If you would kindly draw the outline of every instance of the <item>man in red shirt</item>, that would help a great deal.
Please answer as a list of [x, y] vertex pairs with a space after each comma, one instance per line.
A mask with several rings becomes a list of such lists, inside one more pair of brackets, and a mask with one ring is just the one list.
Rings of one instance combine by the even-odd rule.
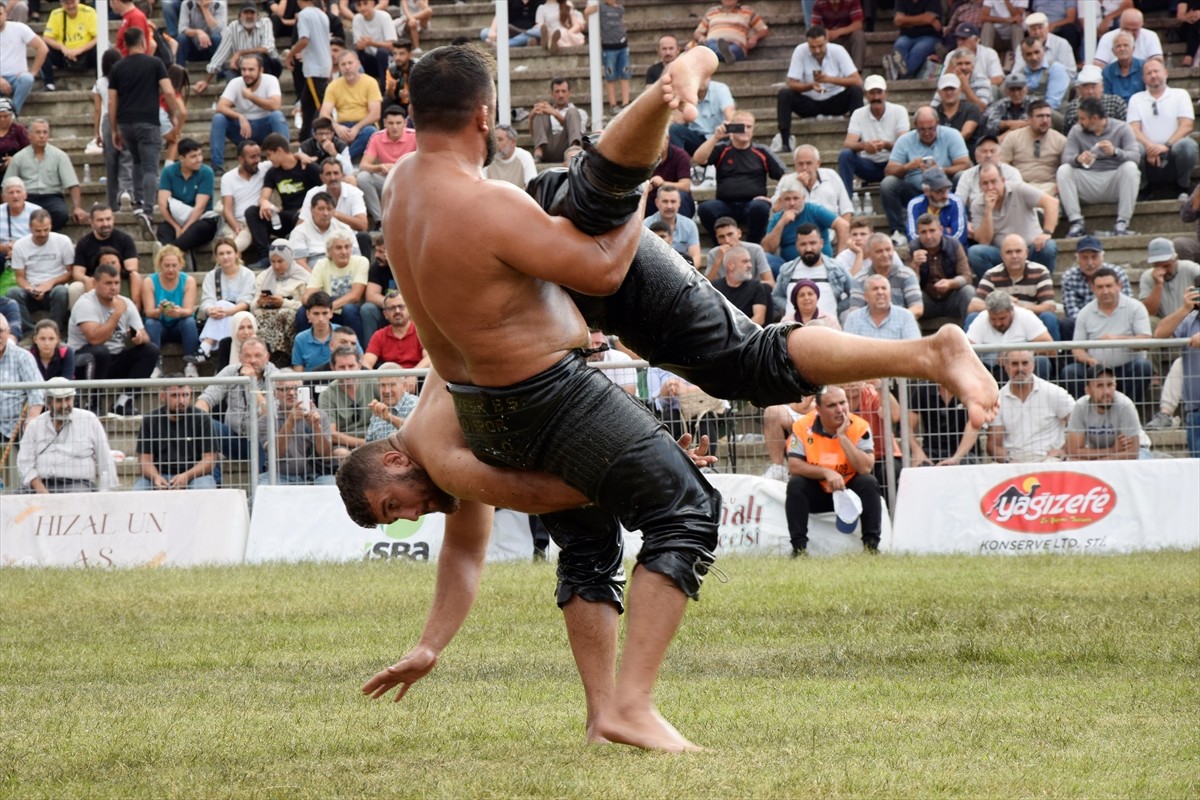
[[376, 223], [381, 219], [381, 207], [380, 194], [392, 166], [404, 155], [416, 150], [416, 135], [414, 130], [407, 127], [407, 119], [399, 106], [393, 105], [384, 110], [384, 130], [377, 132], [370, 137], [362, 158], [359, 171], [355, 175], [359, 188], [363, 191], [368, 213], [372, 221]]
[[421, 343], [415, 326], [410, 317], [404, 300], [399, 293], [394, 290], [386, 293], [382, 312], [389, 323], [388, 327], [381, 328], [372, 336], [362, 360], [362, 366], [367, 369], [373, 369], [378, 363], [396, 363], [407, 369], [429, 367], [430, 362]]
[[141, 29], [144, 35], [146, 55], [155, 55], [156, 45], [146, 17], [134, 4], [131, 0], [112, 0], [111, 6], [121, 17], [121, 23], [116, 34], [115, 43], [123, 58], [129, 54], [122, 35], [129, 27], [137, 27]]

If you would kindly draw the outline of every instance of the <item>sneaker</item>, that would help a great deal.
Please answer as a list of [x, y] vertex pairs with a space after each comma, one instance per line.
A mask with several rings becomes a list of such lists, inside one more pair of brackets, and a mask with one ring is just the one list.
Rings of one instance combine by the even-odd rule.
[[89, 141], [84, 150], [85, 154], [94, 155], [103, 154], [104, 150], [102, 144], [94, 138]]
[[199, 377], [198, 370], [195, 362], [191, 361], [187, 361], [185, 364], [183, 373], [185, 377], [191, 378], [195, 378]]
[[1186, 191], [1180, 193], [1177, 198], [1177, 202], [1181, 203], [1181, 204], [1186, 202], [1190, 199], [1190, 195]]
[[45, 91], [50, 92], [56, 92], [56, 87], [54, 83], [46, 83], [44, 87]]
[[736, 57], [732, 50], [730, 43], [726, 40], [722, 39], [718, 41], [718, 51], [723, 63], [732, 65], [737, 61]]
[[1175, 428], [1175, 417], [1160, 411], [1155, 413], [1154, 417], [1144, 426], [1145, 430], [1168, 430]]
[[908, 238], [902, 233], [897, 231], [892, 233], [891, 238], [895, 248], [900, 249], [908, 246]]
[[161, 377], [162, 373], [161, 364], [158, 364], [153, 370], [150, 376], [151, 379], [156, 379]]
[[530, 111], [526, 108], [522, 107], [512, 109], [512, 120], [514, 124], [518, 124], [522, 123], [528, 119], [530, 115]]
[[1117, 236], [1135, 235], [1134, 232], [1129, 229], [1129, 224], [1127, 221], [1118, 219], [1115, 224], [1110, 235]]
[[1070, 223], [1069, 229], [1067, 234], [1067, 238], [1081, 238], [1087, 235], [1087, 233], [1084, 220], [1081, 218]]
[[806, 547], [793, 547], [791, 553], [791, 558], [795, 559], [800, 558], [806, 558], [808, 555]]
[[771, 141], [770, 148], [773, 152], [780, 153], [790, 152], [791, 148], [790, 135], [786, 141], [785, 141], [781, 133], [777, 133]]
[[548, 45], [549, 52], [553, 55], [558, 53], [560, 48], [561, 33], [562, 33], [561, 29], [557, 29], [552, 32]]
[[153, 242], [156, 238], [155, 230], [151, 216], [145, 210], [140, 208], [134, 211], [134, 215], [139, 227], [145, 231], [142, 235], [145, 240]]
[[781, 464], [770, 464], [762, 475], [763, 478], [777, 480], [783, 482], [788, 482], [788, 471], [785, 465]]
[[902, 79], [907, 76], [907, 68], [903, 58], [898, 51], [894, 50], [884, 56], [883, 65], [888, 81], [894, 81]]
[[119, 211], [129, 213], [132, 209], [133, 199], [129, 191], [122, 191], [119, 196]]
[[126, 417], [126, 418], [138, 416], [133, 400], [130, 398], [122, 402], [113, 406], [111, 412], [112, 416]]

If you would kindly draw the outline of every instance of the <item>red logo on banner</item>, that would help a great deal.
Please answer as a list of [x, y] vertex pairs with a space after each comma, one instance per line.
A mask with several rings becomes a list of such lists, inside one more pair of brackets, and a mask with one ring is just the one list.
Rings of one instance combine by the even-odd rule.
[[1086, 527], [1106, 517], [1116, 505], [1116, 492], [1110, 485], [1089, 475], [1073, 472], [1048, 471], [1026, 474], [1003, 481], [983, 496], [980, 506], [981, 513], [991, 522], [1007, 530], [1018, 533], [1051, 534]]

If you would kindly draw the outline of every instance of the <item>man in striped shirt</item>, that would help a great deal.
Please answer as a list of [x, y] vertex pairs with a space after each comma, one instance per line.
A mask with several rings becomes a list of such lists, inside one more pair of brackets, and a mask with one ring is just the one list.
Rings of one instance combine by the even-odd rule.
[[724, 63], [730, 64], [746, 59], [753, 48], [768, 35], [768, 26], [759, 14], [736, 0], [721, 0], [720, 5], [710, 8], [698, 24], [693, 37], [696, 44], [707, 46], [719, 55]]
[[49, 410], [32, 421], [26, 428], [18, 458], [18, 469], [22, 486], [28, 493], [57, 493], [106, 490], [117, 486], [116, 469], [105, 431], [96, 416], [89, 411], [74, 408], [75, 389], [63, 378], [53, 378], [50, 382], [63, 384], [45, 391]]

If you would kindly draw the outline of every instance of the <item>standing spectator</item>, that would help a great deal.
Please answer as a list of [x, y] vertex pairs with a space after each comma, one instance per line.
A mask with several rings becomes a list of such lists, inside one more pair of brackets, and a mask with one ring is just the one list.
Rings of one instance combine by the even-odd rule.
[[[305, 196], [310, 189], [321, 185], [320, 168], [314, 163], [303, 163], [299, 157], [291, 152], [287, 137], [272, 133], [263, 141], [262, 150], [271, 165], [265, 176], [259, 199], [257, 213], [247, 211], [246, 223], [255, 245], [264, 252], [273, 238], [286, 237], [296, 225]], [[271, 200], [271, 194], [278, 191], [282, 208], [276, 209]]]
[[872, 273], [864, 282], [865, 306], [851, 310], [846, 316], [843, 329], [846, 333], [870, 338], [892, 340], [919, 339], [921, 335], [916, 319], [911, 311], [894, 303], [888, 277]]
[[270, 163], [262, 160], [260, 146], [252, 139], [247, 138], [240, 141], [237, 148], [237, 167], [228, 171], [221, 176], [222, 224], [218, 232], [220, 236], [232, 238], [246, 262], [252, 265], [260, 264], [264, 256], [251, 235], [247, 218], [258, 213], [258, 203]]
[[26, 427], [17, 460], [21, 484], [26, 492], [44, 494], [54, 493], [89, 492], [112, 489], [118, 485], [115, 464], [104, 428], [92, 412], [74, 407], [75, 389], [63, 378], [54, 378], [51, 382], [62, 385], [46, 390], [47, 412], [31, 420]]
[[[979, 244], [969, 247], [968, 254], [973, 274], [980, 276], [1000, 261], [1000, 245], [1008, 236], [1015, 234], [1028, 244], [1028, 258], [1040, 264], [1050, 272], [1056, 267], [1057, 246], [1053, 240], [1053, 231], [1058, 219], [1059, 203], [1057, 199], [1029, 184], [1008, 185], [996, 165], [987, 165], [980, 169], [979, 175], [982, 195], [976, 198], [970, 208], [971, 235]], [[1044, 221], [1039, 225], [1037, 209], [1042, 209]]]
[[[267, 347], [261, 339], [254, 337], [243, 342], [240, 353], [241, 364], [230, 364], [216, 373], [215, 377], [250, 377], [250, 385], [213, 384], [207, 387], [195, 403], [195, 407], [202, 412], [210, 412], [224, 402], [225, 409], [223, 419], [213, 419], [212, 426], [218, 448], [225, 457], [234, 460], [247, 460], [250, 456], [251, 415], [257, 415], [260, 434], [267, 426], [264, 417], [266, 411], [265, 390], [266, 386], [265, 377], [279, 371], [269, 360]], [[263, 448], [258, 448], [260, 465], [266, 463]]]
[[27, 128], [15, 121], [14, 108], [11, 98], [0, 97], [0, 180], [4, 180], [8, 164], [13, 155], [28, 146], [29, 141]]
[[[105, 164], [107, 176], [119, 175], [120, 150], [126, 149], [132, 154], [135, 201], [139, 190], [141, 206], [133, 212], [149, 235], [155, 236], [152, 217], [158, 183], [156, 177], [162, 152], [162, 134], [159, 115], [159, 96], [164, 99], [176, 129], [182, 125], [181, 117], [185, 112], [173, 88], [162, 60], [146, 55], [144, 35], [139, 27], [131, 27], [125, 32], [124, 41], [130, 53], [114, 66], [109, 78], [109, 117], [114, 149], [105, 151]], [[109, 205], [115, 207], [118, 201], [116, 184], [110, 181], [108, 188]]]
[[932, 317], [944, 316], [953, 318], [958, 326], [964, 323], [970, 302], [975, 293], [965, 247], [958, 239], [947, 234], [943, 223], [931, 213], [925, 213], [918, 217], [914, 226], [916, 235], [909, 243], [909, 250], [912, 255], [911, 269], [917, 274], [920, 288], [923, 314]]
[[[123, 59], [133, 52], [125, 35], [131, 29], [135, 28], [141, 32], [144, 52], [150, 55], [156, 55], [156, 44], [152, 35], [147, 16], [135, 5], [134, 0], [110, 0], [111, 9], [122, 18], [113, 40]], [[180, 3], [170, 0], [163, 7], [167, 25], [167, 34], [173, 37], [178, 33], [171, 20], [176, 20]], [[169, 60], [171, 54], [167, 54]]]
[[[1121, 293], [1118, 277], [1114, 271], [1102, 267], [1091, 276], [1091, 283], [1095, 299], [1084, 306], [1077, 318], [1074, 336], [1077, 341], [1150, 339], [1151, 335], [1149, 317], [1143, 304]], [[1140, 406], [1146, 395], [1153, 369], [1148, 359], [1131, 349], [1121, 348], [1073, 349], [1075, 363], [1066, 366], [1062, 378], [1075, 397], [1083, 395], [1083, 384], [1088, 368], [1099, 366], [1111, 368], [1116, 376], [1119, 388]]]
[[[69, 156], [63, 150], [50, 143], [50, 124], [44, 119], [35, 119], [29, 126], [29, 145], [11, 157], [5, 177], [18, 177], [23, 181], [29, 200], [50, 213], [54, 230], [58, 231], [65, 227], [69, 219], [81, 225], [87, 221], [88, 215], [82, 206], [81, 189]], [[72, 208], [69, 215], [64, 193], [70, 194]]]
[[[369, 442], [385, 438], [401, 428], [416, 406], [417, 396], [406, 390], [406, 385], [412, 380], [415, 388], [415, 379], [383, 374], [401, 371], [401, 366], [393, 363], [384, 363], [379, 366], [380, 376], [377, 382], [378, 400], [372, 399], [368, 405], [372, 415], [365, 439]], [[614, 371], [606, 369], [605, 374], [609, 375]], [[608, 351], [623, 354], [618, 351]]]
[[[332, 428], [326, 413], [320, 410], [309, 400], [302, 401], [297, 397], [302, 384], [300, 380], [278, 380], [273, 383], [274, 393], [271, 412], [275, 417], [275, 442], [277, 483], [286, 485], [299, 484], [332, 485], [334, 481], [332, 461], [334, 454], [332, 440]], [[269, 426], [263, 420], [259, 427], [260, 450], [266, 447]], [[266, 474], [260, 477], [260, 483], [266, 483]]]
[[159, 178], [158, 207], [163, 219], [157, 230], [157, 240], [163, 244], [174, 244], [187, 254], [196, 249], [213, 241], [220, 219], [213, 209], [214, 179], [213, 169], [205, 164], [201, 145], [193, 139], [185, 138], [179, 142], [179, 160], [163, 169]]
[[[363, 298], [367, 282], [369, 265], [366, 258], [353, 252], [355, 238], [345, 231], [336, 231], [329, 234], [325, 243], [327, 254], [315, 262], [306, 293], [306, 299], [320, 292], [332, 298], [331, 309], [337, 322], [354, 330], [360, 341], [362, 340], [362, 324], [359, 306]], [[307, 314], [303, 310], [297, 314], [296, 324], [297, 332], [308, 328]]]
[[1144, 62], [1133, 55], [1134, 50], [1133, 37], [1121, 30], [1113, 41], [1113, 60], [1101, 68], [1105, 94], [1115, 94], [1128, 103], [1134, 94], [1145, 90], [1145, 84], [1143, 80], [1143, 71]]
[[405, 369], [419, 368], [428, 366], [430, 361], [421, 342], [415, 325], [408, 313], [407, 307], [402, 296], [396, 290], [391, 290], [385, 295], [383, 309], [388, 325], [376, 331], [370, 340], [367, 350], [362, 359], [362, 366], [367, 369], [375, 368], [377, 364], [394, 363]]
[[[363, 194], [369, 218], [377, 224], [382, 220], [381, 196], [385, 181], [393, 166], [403, 155], [416, 150], [416, 132], [407, 126], [407, 119], [403, 110], [397, 106], [389, 106], [384, 113], [384, 130], [376, 133], [370, 138], [355, 177]], [[513, 137], [515, 150], [515, 131]]]
[[564, 77], [551, 78], [551, 101], [539, 101], [533, 107], [530, 114], [530, 127], [534, 145], [533, 157], [540, 163], [561, 163], [568, 148], [581, 143], [583, 132], [587, 126], [587, 113], [576, 107], [571, 100], [571, 79]]
[[221, 36], [219, 45], [206, 67], [206, 78], [199, 81], [192, 88], [201, 95], [214, 79], [230, 81], [241, 76], [241, 65], [247, 57], [258, 56], [262, 73], [278, 78], [282, 71], [282, 65], [278, 58], [271, 23], [267, 17], [259, 17], [257, 4], [248, 1], [241, 6], [238, 19], [229, 23]]
[[377, 10], [375, 0], [355, 0], [356, 13], [353, 18], [352, 27], [355, 49], [367, 75], [375, 79], [380, 88], [384, 85], [387, 78], [390, 51], [396, 38], [396, 30], [392, 19], [386, 11]]
[[139, 464], [142, 474], [135, 483], [134, 490], [169, 489], [216, 489], [217, 485], [213, 472], [217, 462], [218, 450], [213, 433], [211, 417], [195, 408], [192, 403], [192, 388], [186, 384], [163, 387], [160, 393], [161, 406], [142, 418], [137, 445]]
[[1054, 462], [1064, 460], [1066, 426], [1075, 405], [1071, 395], [1065, 390], [1033, 374], [1033, 354], [1028, 351], [1009, 351], [1001, 358], [1010, 380], [1000, 391], [1000, 406], [996, 419], [990, 426], [987, 442], [990, 454], [997, 463]]
[[701, 203], [698, 212], [701, 222], [711, 235], [715, 234], [714, 224], [719, 217], [730, 217], [747, 226], [747, 240], [759, 244], [766, 232], [771, 206], [767, 193], [767, 177], [778, 180], [787, 171], [771, 149], [753, 143], [755, 117], [748, 111], [735, 112], [732, 122], [721, 124], [713, 135], [697, 148], [693, 156], [694, 163], [702, 166], [710, 163], [715, 166], [717, 179], [716, 199]]
[[215, 173], [223, 170], [226, 140], [236, 144], [248, 139], [261, 144], [270, 133], [289, 135], [288, 124], [281, 110], [282, 94], [278, 78], [264, 72], [262, 57], [255, 52], [240, 57], [240, 76], [230, 81], [218, 100], [211, 125], [212, 168]]
[[[95, 288], [83, 294], [72, 310], [68, 332], [68, 344], [82, 361], [84, 356], [90, 356], [85, 377], [90, 380], [148, 378], [158, 364], [159, 351], [146, 332], [141, 317], [132, 301], [119, 295], [120, 279], [118, 269], [102, 263], [95, 272]], [[112, 409], [114, 414], [133, 417], [136, 413], [133, 397], [125, 391], [121, 391]]]
[[[41, 71], [49, 50], [45, 42], [39, 37], [24, 22], [8, 21], [6, 3], [0, 3], [0, 95], [11, 97], [14, 113], [19, 115], [33, 87], [35, 77]], [[30, 47], [35, 51], [32, 65], [27, 61], [27, 51]]]
[[680, 116], [669, 127], [670, 143], [684, 149], [690, 157], [705, 140], [715, 134], [718, 126], [731, 120], [736, 109], [733, 97], [727, 84], [704, 77], [698, 90], [697, 115], [691, 122], [683, 122]]
[[1078, 121], [1078, 109], [1081, 102], [1086, 99], [1094, 99], [1101, 102], [1107, 118], [1124, 122], [1127, 115], [1127, 104], [1119, 95], [1104, 93], [1102, 73], [1095, 65], [1087, 65], [1079, 71], [1076, 87], [1075, 97], [1065, 108], [1064, 115], [1063, 132], [1068, 134]]
[[737, 0], [721, 0], [720, 5], [709, 8], [701, 19], [693, 35], [694, 44], [707, 46], [719, 55], [724, 63], [729, 64], [746, 59], [750, 53], [769, 33], [768, 26], [761, 16], [748, 6], [743, 5]]
[[1029, 125], [1012, 131], [1004, 137], [1000, 147], [1000, 160], [1010, 165], [1019, 172], [1025, 182], [1052, 196], [1057, 194], [1055, 174], [1062, 162], [1062, 156], [1067, 144], [1067, 138], [1053, 127], [1053, 112], [1045, 100], [1035, 100], [1028, 105]]
[[810, 22], [806, 24], [811, 28], [820, 26], [826, 30], [828, 41], [832, 44], [838, 44], [846, 49], [859, 72], [866, 66], [866, 36], [864, 30], [864, 10], [860, 0], [816, 0]]
[[[42, 412], [44, 401], [44, 391], [39, 389], [0, 390], [0, 443], [6, 446], [13, 441], [19, 439], [24, 427]], [[43, 379], [39, 371], [39, 360], [29, 352], [21, 349], [11, 337], [11, 331], [6, 319], [0, 315], [0, 383], [16, 384], [37, 382]]]
[[678, 252], [686, 257], [694, 264], [698, 264], [700, 259], [699, 231], [695, 223], [689, 218], [680, 213], [680, 193], [674, 186], [662, 185], [657, 192], [655, 200], [657, 212], [644, 220], [646, 228], [660, 221], [668, 226], [672, 237], [672, 247]]
[[[1094, 236], [1085, 236], [1078, 241], [1076, 248], [1076, 263], [1062, 275], [1061, 295], [1064, 312], [1064, 317], [1059, 324], [1063, 341], [1071, 341], [1074, 337], [1075, 321], [1081, 309], [1095, 298], [1090, 280], [1101, 267], [1113, 270], [1118, 277], [1122, 293], [1128, 296], [1132, 296], [1130, 284], [1124, 268], [1118, 265], [1107, 263], [1104, 259], [1104, 252], [1101, 240]], [[1149, 270], [1142, 274], [1148, 274]]]
[[[1056, 306], [1053, 282], [1048, 269], [1027, 259], [1029, 247], [1021, 234], [1011, 233], [1001, 239], [1000, 263], [985, 270], [980, 278], [975, 297], [971, 302], [969, 312], [976, 313], [985, 310], [985, 300], [992, 291], [1002, 288], [1007, 289], [1019, 304], [1037, 314], [1056, 342], [1062, 339], [1055, 311]], [[968, 317], [966, 323], [969, 328], [973, 317]]]
[[361, 158], [371, 137], [378, 129], [375, 124], [381, 119], [382, 93], [375, 79], [362, 73], [357, 54], [350, 49], [341, 54], [338, 62], [341, 76], [329, 83], [320, 106], [320, 116], [335, 119], [334, 130], [338, 138], [347, 143], [351, 159], [356, 160]]
[[962, 200], [950, 192], [952, 184], [940, 168], [934, 167], [922, 172], [922, 193], [909, 201], [906, 212], [906, 223], [907, 241], [918, 239], [918, 219], [924, 215], [928, 214], [938, 221], [946, 237], [957, 240], [964, 248], [967, 244], [967, 210]]
[[72, 270], [74, 280], [83, 286], [77, 291], [89, 291], [95, 287], [92, 276], [100, 262], [100, 254], [106, 247], [116, 251], [119, 257], [122, 278], [128, 282], [130, 296], [136, 305], [141, 305], [142, 291], [142, 279], [139, 272], [139, 262], [136, 244], [129, 234], [115, 227], [115, 215], [112, 209], [106, 205], [98, 203], [92, 206], [89, 218], [91, 230], [79, 239], [75, 246]]
[[679, 56], [680, 50], [678, 39], [674, 35], [666, 34], [658, 39], [656, 51], [659, 60], [648, 68], [645, 75], [645, 82], [647, 86], [659, 80], [665, 68]]
[[[585, 9], [585, 16], [600, 12], [600, 27], [602, 42], [602, 56], [605, 88], [609, 105], [614, 114], [630, 103], [630, 80], [631, 76], [630, 57], [627, 35], [624, 23], [624, 6], [617, 0], [604, 0], [597, 4], [588, 4]], [[619, 82], [621, 93], [621, 103], [619, 107], [616, 102], [616, 87]]]
[[199, 334], [195, 317], [197, 309], [197, 286], [194, 276], [181, 274], [185, 255], [175, 245], [166, 245], [155, 255], [155, 272], [148, 276], [141, 292], [146, 329], [151, 342], [161, 351], [163, 341], [176, 341], [182, 346], [186, 377], [197, 377], [196, 363], [199, 350]]
[[176, 63], [186, 68], [188, 61], [209, 61], [215, 54], [221, 42], [223, 32], [228, 22], [226, 5], [220, 0], [182, 0], [178, 27]]
[[982, 119], [982, 110], [976, 103], [963, 100], [962, 88], [963, 84], [959, 74], [949, 73], [939, 78], [937, 85], [938, 103], [934, 106], [937, 112], [939, 125], [952, 128], [960, 133], [967, 144], [969, 153], [973, 152]]
[[1071, 238], [1085, 236], [1087, 232], [1080, 202], [1097, 203], [1108, 201], [1115, 195], [1118, 199], [1117, 220], [1112, 232], [1114, 236], [1128, 235], [1140, 183], [1137, 142], [1131, 127], [1122, 121], [1108, 118], [1104, 105], [1098, 99], [1088, 98], [1083, 101], [1079, 110], [1079, 122], [1071, 129], [1057, 174], [1057, 186], [1070, 227], [1067, 236]]
[[[42, 379], [46, 381], [54, 377], [62, 377], [68, 380], [74, 380], [74, 351], [61, 342], [60, 332], [56, 323], [50, 319], [42, 319], [35, 325], [33, 333], [33, 342], [28, 351], [34, 358]], [[7, 339], [6, 335], [0, 333], [0, 339]], [[4, 431], [0, 430], [0, 436]]]
[[201, 289], [200, 311], [205, 314], [206, 320], [200, 333], [201, 341], [198, 360], [205, 361], [216, 351], [219, 342], [233, 336], [232, 317], [240, 311], [248, 311], [255, 296], [255, 278], [253, 272], [242, 265], [233, 240], [223, 238], [214, 241], [214, 252], [216, 267], [205, 274]]
[[1135, 95], [1129, 100], [1128, 119], [1141, 150], [1141, 186], [1144, 192], [1148, 191], [1151, 184], [1166, 184], [1174, 187], [1179, 193], [1179, 203], [1187, 199], [1189, 182], [1200, 155], [1200, 145], [1190, 136], [1195, 126], [1195, 113], [1191, 97], [1187, 90], [1167, 87], [1167, 71], [1161, 59], [1152, 59], [1143, 66], [1143, 74], [1146, 90]]
[[725, 255], [726, 275], [713, 283], [714, 287], [737, 309], [759, 326], [765, 325], [767, 321], [767, 313], [772, 304], [769, 288], [756, 279], [750, 254], [744, 247], [734, 246]]
[[791, 118], [794, 113], [802, 118], [820, 118], [824, 116], [842, 116], [861, 108], [863, 101], [863, 80], [855, 63], [843, 46], [828, 43], [825, 28], [818, 26], [807, 28], [805, 42], [797, 46], [793, 52], [786, 79], [786, 85], [777, 95], [779, 133], [771, 148], [777, 152], [791, 151]]
[[900, 137], [909, 131], [909, 117], [904, 107], [887, 101], [887, 83], [881, 76], [873, 75], [866, 79], [864, 86], [867, 105], [852, 112], [843, 146], [838, 158], [838, 171], [847, 193], [854, 192], [854, 178], [859, 177], [865, 181], [876, 182], [883, 180], [892, 148]]
[[1114, 40], [1123, 33], [1131, 37], [1133, 44], [1133, 56], [1145, 62], [1155, 59], [1162, 61], [1163, 57], [1163, 49], [1156, 33], [1144, 28], [1144, 15], [1140, 10], [1128, 9], [1122, 12], [1120, 19], [1120, 29], [1107, 32], [1099, 39], [1093, 63], [1103, 68], [1114, 59]]
[[1181, 359], [1182, 399], [1182, 413], [1189, 453], [1194, 458], [1200, 458], [1200, 286], [1193, 286], [1188, 289], [1183, 303], [1173, 312], [1162, 319], [1155, 331], [1156, 338], [1172, 338], [1187, 342]]
[[[1052, 337], [1040, 317], [1027, 308], [1016, 304], [1011, 293], [1006, 289], [999, 289], [990, 293], [984, 303], [986, 313], [971, 314], [966, 328], [969, 341], [978, 345], [1050, 342]], [[1003, 381], [1002, 357], [995, 353], [980, 353], [981, 360], [992, 372], [997, 381]], [[1050, 359], [1046, 355], [1039, 354], [1034, 357], [1034, 374], [1045, 380], [1050, 380], [1053, 372]]]
[[970, 159], [964, 139], [958, 131], [939, 125], [936, 111], [931, 106], [922, 106], [914, 116], [915, 129], [899, 137], [891, 151], [880, 190], [882, 202], [894, 240], [899, 244], [907, 240], [903, 233], [905, 229], [905, 212], [908, 202], [920, 193], [924, 170], [937, 166], [941, 167], [946, 176], [950, 177], [970, 167]]
[[30, 220], [33, 213], [42, 209], [36, 204], [28, 202], [23, 180], [14, 176], [4, 180], [0, 187], [3, 191], [0, 204], [0, 295], [15, 284], [11, 271], [6, 271], [6, 266], [11, 257], [13, 245], [16, 241], [30, 233]]
[[1016, 73], [1005, 76], [1003, 83], [1004, 97], [994, 102], [986, 108], [983, 117], [981, 139], [985, 137], [994, 137], [1001, 141], [1013, 130], [1025, 127], [1029, 124], [1028, 117], [1030, 100], [1024, 76]]
[[[293, 72], [301, 103], [302, 119], [299, 136], [302, 141], [310, 137], [313, 120], [322, 106], [326, 89], [333, 66], [329, 17], [322, 9], [317, 0], [298, 0], [300, 10], [296, 18], [295, 44], [289, 52], [285, 66]], [[297, 61], [301, 62], [300, 75], [295, 70]]]
[[51, 11], [42, 38], [49, 51], [41, 72], [46, 91], [54, 91], [54, 69], [94, 71], [96, 67], [97, 23], [96, 10], [75, 0], [61, 0], [61, 7]]
[[309, 273], [294, 262], [292, 252], [285, 239], [272, 242], [269, 253], [269, 268], [260, 271], [256, 277], [257, 296], [252, 309], [257, 323], [257, 334], [267, 345], [272, 357], [281, 356], [290, 357], [295, 328], [295, 318], [301, 304], [307, 284]]
[[[485, 174], [488, 179], [506, 181], [523, 190], [526, 186], [537, 174], [537, 169], [532, 156], [528, 151], [518, 146], [518, 135], [511, 125], [502, 124], [497, 126], [495, 131], [497, 151], [495, 159], [485, 167]], [[653, 201], [648, 198], [648, 203]]]
[[19, 306], [22, 331], [32, 331], [33, 325], [32, 311], [48, 310], [51, 318], [62, 328], [66, 327], [68, 317], [69, 297], [68, 285], [71, 279], [74, 249], [69, 238], [63, 234], [52, 232], [50, 213], [41, 208], [30, 216], [31, 233], [13, 243], [11, 265], [17, 285], [9, 290], [7, 296]]
[[1097, 366], [1089, 368], [1084, 396], [1078, 399], [1067, 423], [1066, 456], [1073, 461], [1117, 460], [1151, 458], [1149, 447], [1150, 441], [1142, 429], [1136, 407], [1129, 397], [1118, 391], [1114, 372], [1110, 367]]
[[892, 21], [901, 32], [894, 44], [894, 49], [884, 57], [883, 66], [889, 80], [897, 80], [903, 78], [920, 78], [927, 63], [933, 60], [942, 35], [941, 0], [896, 0], [896, 10]]
[[1192, 67], [1197, 53], [1200, 49], [1200, 4], [1192, 0], [1182, 0], [1176, 3], [1176, 18], [1179, 22], [1178, 29], [1179, 38], [1185, 42], [1185, 53], [1182, 60], [1183, 67]]

